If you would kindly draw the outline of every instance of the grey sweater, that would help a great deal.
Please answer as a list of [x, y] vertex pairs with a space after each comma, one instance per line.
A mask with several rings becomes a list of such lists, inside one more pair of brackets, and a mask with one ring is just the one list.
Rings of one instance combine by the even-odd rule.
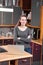
[[[27, 37], [30, 35], [31, 36], [31, 32], [30, 28], [27, 27], [25, 31], [21, 31], [18, 27], [15, 27], [14, 30], [14, 41], [18, 44], [25, 45], [25, 46], [31, 42], [31, 37], [28, 39]], [[18, 37], [22, 38], [19, 40]]]

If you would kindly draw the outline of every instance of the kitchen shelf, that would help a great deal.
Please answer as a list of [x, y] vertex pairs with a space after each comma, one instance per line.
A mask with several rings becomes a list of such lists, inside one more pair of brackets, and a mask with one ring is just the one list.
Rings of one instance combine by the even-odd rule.
[[40, 29], [40, 27], [38, 26], [34, 26], [27, 24], [28, 27], [32, 28], [36, 28]]
[[[11, 24], [13, 25], [0, 25], [0, 27], [3, 27], [1, 28], [6, 27], [15, 27], [15, 25]], [[39, 28], [40, 30], [40, 27], [38, 26], [32, 26], [28, 24], [26, 26], [33, 28]]]
[[7, 27], [14, 27], [16, 25], [11, 24], [13, 25], [0, 25], [0, 28]]

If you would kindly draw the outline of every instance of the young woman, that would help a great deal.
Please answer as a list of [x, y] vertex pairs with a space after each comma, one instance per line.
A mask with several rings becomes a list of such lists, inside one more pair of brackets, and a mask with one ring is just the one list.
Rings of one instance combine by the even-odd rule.
[[20, 18], [20, 19], [17, 25], [15, 26], [14, 31], [14, 42], [16, 42], [16, 44], [23, 45], [24, 45], [25, 49], [30, 47], [31, 37], [31, 32], [30, 27], [29, 29], [26, 25], [27, 21], [27, 19], [25, 15], [22, 15]]

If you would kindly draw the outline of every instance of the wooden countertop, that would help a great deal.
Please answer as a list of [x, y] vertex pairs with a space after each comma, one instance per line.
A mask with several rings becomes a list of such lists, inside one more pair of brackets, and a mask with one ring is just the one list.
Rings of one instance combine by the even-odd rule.
[[0, 36], [0, 40], [3, 39], [1, 40], [6, 39], [13, 39], [13, 37], [9, 36], [10, 37], [5, 36], [7, 37], [3, 36]]
[[[13, 53], [16, 53], [16, 54], [13, 54], [11, 53], [9, 54], [9, 52], [0, 53], [0, 62], [2, 62], [2, 61], [8, 61], [8, 60], [16, 60], [16, 59], [29, 58], [33, 57], [33, 55], [24, 51], [23, 52], [22, 54], [18, 54], [18, 53], [21, 53], [21, 51], [20, 50], [18, 51], [18, 49], [15, 48], [14, 50], [12, 50], [13, 51]], [[12, 51], [9, 49], [10, 48], [10, 45], [0, 46], [2, 48], [6, 49], [7, 51]], [[12, 45], [12, 49], [13, 49], [13, 45]], [[9, 48], [8, 47], [9, 47]]]
[[20, 55], [19, 53], [19, 55], [17, 54], [13, 55], [15, 54], [10, 54], [4, 53], [0, 53], [0, 62], [4, 61], [13, 60], [25, 58], [29, 58], [33, 56], [32, 55], [28, 53], [24, 52], [25, 53]]
[[32, 42], [37, 44], [42, 45], [42, 40], [38, 39], [39, 40], [32, 40]]

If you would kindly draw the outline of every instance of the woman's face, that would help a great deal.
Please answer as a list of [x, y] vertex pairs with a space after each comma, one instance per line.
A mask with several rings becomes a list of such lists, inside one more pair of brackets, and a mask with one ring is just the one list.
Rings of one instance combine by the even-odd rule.
[[20, 22], [23, 27], [27, 22], [27, 21], [26, 17], [21, 17]]

